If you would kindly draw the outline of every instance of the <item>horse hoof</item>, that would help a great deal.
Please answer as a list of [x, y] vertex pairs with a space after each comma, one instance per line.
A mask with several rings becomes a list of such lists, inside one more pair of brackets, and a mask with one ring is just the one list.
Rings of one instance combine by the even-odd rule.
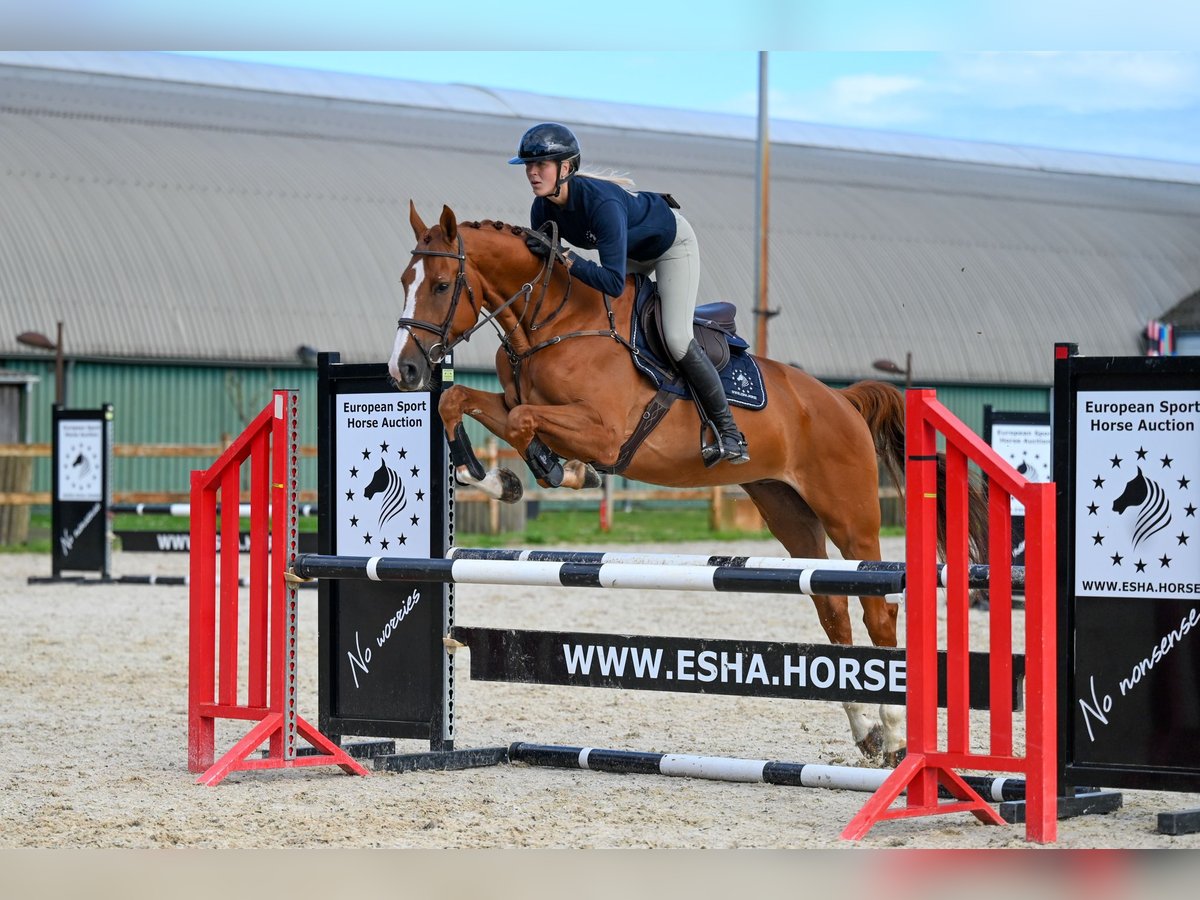
[[598, 488], [603, 484], [599, 474], [591, 464], [585, 464], [583, 488]]
[[502, 486], [501, 493], [498, 499], [505, 503], [516, 503], [523, 495], [523, 485], [518, 476], [509, 469], [501, 468], [496, 471]]
[[882, 726], [876, 723], [870, 730], [867, 735], [855, 744], [864, 757], [869, 760], [877, 760], [883, 753], [884, 740]]
[[883, 756], [883, 764], [885, 768], [894, 768], [898, 766], [906, 756], [907, 752], [906, 747], [902, 747], [894, 751], [885, 752]]

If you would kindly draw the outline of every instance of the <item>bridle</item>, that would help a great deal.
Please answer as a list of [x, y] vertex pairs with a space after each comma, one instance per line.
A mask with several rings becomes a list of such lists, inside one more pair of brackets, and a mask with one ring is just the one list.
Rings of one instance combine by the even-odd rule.
[[[550, 249], [539, 278], [540, 294], [536, 303], [529, 303], [534, 291], [533, 282], [527, 282], [512, 296], [492, 310], [483, 309], [476, 302], [473, 291], [466, 277], [466, 254], [461, 233], [457, 235], [457, 252], [415, 249], [412, 255], [452, 258], [458, 260], [458, 270], [447, 314], [440, 324], [404, 317], [398, 319], [397, 328], [407, 328], [431, 368], [441, 364], [458, 344], [467, 340], [479, 329], [490, 323], [495, 329], [512, 367], [519, 397], [520, 368], [525, 359], [537, 352], [572, 337], [602, 336], [614, 339], [636, 354], [636, 350], [617, 330], [611, 302], [607, 295], [603, 296], [609, 328], [574, 332], [549, 338], [518, 354], [510, 341], [511, 333], [506, 333], [497, 321], [498, 315], [521, 298], [525, 299], [525, 311], [531, 314], [531, 321], [526, 325], [531, 333], [549, 324], [566, 306], [569, 301], [571, 282], [568, 278], [567, 290], [558, 306], [539, 322], [538, 317], [547, 295], [555, 261], [559, 260], [557, 223], [550, 222], [549, 234], [523, 229], [526, 235], [535, 235], [545, 242]], [[449, 335], [451, 327], [464, 286], [477, 319], [474, 325], [452, 340]], [[436, 335], [437, 340], [426, 349], [411, 329], [419, 329]]]
[[[408, 328], [414, 341], [431, 367], [438, 365], [448, 356], [451, 350], [485, 322], [480, 322], [453, 341], [449, 342], [449, 333], [463, 289], [466, 288], [469, 303], [478, 315], [480, 311], [474, 297], [473, 291], [466, 278], [465, 252], [461, 233], [457, 237], [457, 252], [414, 249], [412, 255], [454, 258], [458, 260], [458, 270], [447, 315], [440, 324], [404, 317], [398, 319], [397, 328]], [[437, 335], [438, 340], [426, 348], [411, 330], [415, 328]]]
[[[413, 256], [428, 256], [452, 258], [458, 260], [458, 269], [447, 314], [440, 324], [417, 319], [402, 317], [397, 320], [397, 328], [408, 328], [414, 341], [431, 367], [441, 364], [458, 344], [467, 340], [479, 329], [489, 323], [493, 325], [505, 347], [509, 346], [508, 336], [496, 321], [499, 314], [523, 297], [527, 301], [532, 295], [535, 286], [528, 281], [512, 296], [493, 310], [483, 309], [476, 303], [473, 290], [466, 277], [466, 255], [461, 232], [457, 237], [457, 252], [429, 250], [417, 248], [412, 251]], [[471, 306], [476, 313], [477, 323], [452, 340], [449, 336], [451, 327], [464, 286]], [[540, 279], [541, 285], [541, 298], [544, 299], [551, 277], [554, 259], [557, 253], [552, 252], [544, 265]], [[415, 328], [437, 335], [437, 340], [426, 348], [411, 330]], [[557, 246], [556, 231], [552, 246]], [[538, 308], [542, 305], [539, 299]]]

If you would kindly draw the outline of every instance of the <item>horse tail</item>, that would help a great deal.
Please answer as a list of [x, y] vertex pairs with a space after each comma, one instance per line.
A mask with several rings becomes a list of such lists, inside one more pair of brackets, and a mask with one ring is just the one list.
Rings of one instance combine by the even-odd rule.
[[[893, 385], [877, 381], [861, 381], [840, 391], [866, 420], [879, 458], [898, 490], [901, 507], [904, 510], [905, 408], [903, 393]], [[986, 562], [989, 522], [988, 518], [986, 489], [979, 472], [968, 468], [968, 535], [970, 560], [977, 562]], [[946, 543], [946, 458], [944, 452], [939, 452], [937, 463], [938, 514], [937, 535], [939, 550], [944, 554]]]
[[904, 472], [905, 416], [904, 396], [898, 388], [880, 381], [860, 381], [840, 391], [864, 418], [869, 428], [878, 458], [882, 462], [898, 491], [902, 509], [904, 500]]

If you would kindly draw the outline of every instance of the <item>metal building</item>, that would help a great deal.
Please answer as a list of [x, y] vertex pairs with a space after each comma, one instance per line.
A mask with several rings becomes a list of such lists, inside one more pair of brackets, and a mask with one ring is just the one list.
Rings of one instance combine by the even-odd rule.
[[[741, 331], [753, 341], [755, 125], [753, 118], [581, 101], [458, 85], [425, 84], [148, 53], [52, 53], [6, 51], [0, 62], [0, 367], [37, 374], [29, 438], [47, 440], [54, 363], [47, 353], [16, 343], [15, 334], [64, 324], [70, 404], [116, 404], [118, 441], [209, 441], [237, 431], [273, 386], [309, 387], [312, 350], [339, 350], [349, 362], [384, 359], [399, 307], [398, 279], [412, 246], [408, 201], [430, 221], [447, 203], [463, 218], [526, 222], [530, 195], [520, 170], [505, 164], [525, 127], [537, 121], [562, 120], [579, 133], [586, 163], [630, 173], [641, 188], [672, 192], [697, 230], [703, 251], [702, 298], [736, 301]], [[983, 402], [1010, 409], [1046, 409], [1054, 341], [1076, 340], [1085, 354], [1140, 355], [1146, 326], [1200, 289], [1200, 167], [772, 122], [769, 272], [770, 353], [835, 384], [878, 375], [871, 361], [911, 357], [915, 383], [936, 386], [963, 420], [978, 425]], [[459, 370], [486, 383], [494, 346], [482, 331], [456, 359]]]

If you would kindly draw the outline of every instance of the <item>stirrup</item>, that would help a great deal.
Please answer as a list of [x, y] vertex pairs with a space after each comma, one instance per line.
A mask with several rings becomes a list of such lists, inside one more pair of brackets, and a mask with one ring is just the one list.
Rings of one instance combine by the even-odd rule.
[[743, 435], [718, 435], [718, 440], [703, 446], [701, 451], [702, 459], [706, 467], [711, 467], [724, 460], [729, 461], [731, 465], [738, 465], [748, 462], [750, 459], [746, 442]]

